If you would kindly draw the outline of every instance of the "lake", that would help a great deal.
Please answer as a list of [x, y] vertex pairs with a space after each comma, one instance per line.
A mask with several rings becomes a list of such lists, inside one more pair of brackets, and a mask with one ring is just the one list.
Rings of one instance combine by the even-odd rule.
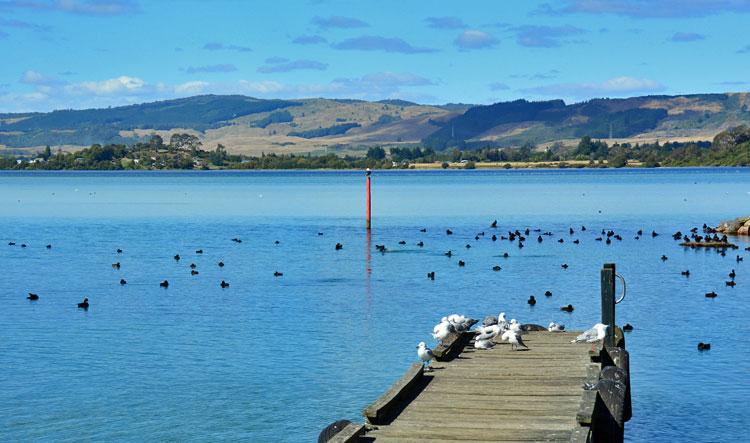
[[[435, 344], [429, 334], [442, 316], [456, 312], [479, 318], [502, 311], [524, 323], [562, 322], [570, 329], [586, 329], [599, 320], [599, 272], [604, 262], [614, 262], [628, 283], [628, 296], [617, 308], [618, 324], [631, 323], [636, 329], [625, 336], [631, 360], [633, 418], [625, 428], [628, 441], [739, 441], [744, 439], [750, 407], [750, 350], [747, 264], [734, 260], [750, 243], [742, 238], [724, 258], [714, 251], [682, 249], [670, 234], [750, 213], [750, 169], [718, 168], [700, 169], [437, 171], [376, 171], [373, 175], [373, 230], [368, 237], [364, 228], [364, 174], [360, 172], [0, 172], [0, 441], [112, 441], [314, 441], [325, 426], [341, 417], [361, 421], [361, 410], [381, 394], [416, 359], [415, 346], [420, 340]], [[528, 227], [555, 233], [542, 243], [528, 241], [525, 248], [489, 237]], [[594, 240], [606, 228], [624, 236], [610, 245]], [[724, 282], [735, 268], [737, 286], [729, 289]], [[87, 312], [75, 307], [86, 296], [92, 305]], [[696, 351], [699, 340], [713, 344], [709, 352]], [[577, 308], [570, 314], [558, 310], [569, 302]], [[661, 234], [634, 239], [638, 230]], [[376, 253], [374, 244], [386, 244], [388, 253]], [[539, 302], [532, 308], [525, 301], [534, 293]], [[39, 301], [25, 300], [28, 292], [39, 293]], [[714, 289], [720, 296], [709, 300], [703, 295]], [[427, 271], [436, 271], [436, 281], [426, 279]], [[192, 262], [200, 274], [190, 275]], [[497, 218], [497, 231], [488, 227]]]

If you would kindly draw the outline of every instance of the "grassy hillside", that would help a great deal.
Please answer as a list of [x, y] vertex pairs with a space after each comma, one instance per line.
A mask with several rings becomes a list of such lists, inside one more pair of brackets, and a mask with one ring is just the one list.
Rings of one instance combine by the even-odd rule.
[[434, 148], [442, 148], [452, 146], [467, 147], [490, 146], [519, 146], [526, 143], [539, 144], [582, 137], [587, 135], [596, 138], [615, 138], [619, 139], [697, 137], [709, 139], [724, 129], [744, 123], [750, 122], [750, 98], [747, 93], [729, 94], [706, 94], [679, 96], [650, 96], [621, 99], [596, 99], [585, 102], [567, 105], [559, 100], [532, 102], [521, 100], [513, 102], [474, 107], [462, 115], [443, 122], [440, 129], [424, 139], [423, 143]]
[[440, 150], [448, 148], [473, 149], [488, 147], [519, 147], [525, 145], [549, 146], [557, 142], [574, 143], [583, 136], [635, 143], [675, 140], [708, 140], [728, 128], [750, 123], [750, 93], [733, 93], [674, 96], [648, 96], [623, 99], [598, 99], [568, 105], [561, 100], [534, 102], [520, 100], [484, 106], [449, 104], [438, 106], [423, 105], [401, 100], [368, 101], [340, 99], [265, 100], [236, 95], [222, 96], [208, 95], [104, 109], [62, 110], [46, 113], [0, 114], [0, 148], [40, 150], [46, 145], [70, 150], [95, 144], [120, 143], [133, 144], [159, 133], [166, 141], [173, 133], [188, 133], [198, 136], [206, 148], [211, 149], [222, 143], [230, 152], [254, 155], [265, 153], [364, 153], [369, 146], [396, 146], [421, 145]]

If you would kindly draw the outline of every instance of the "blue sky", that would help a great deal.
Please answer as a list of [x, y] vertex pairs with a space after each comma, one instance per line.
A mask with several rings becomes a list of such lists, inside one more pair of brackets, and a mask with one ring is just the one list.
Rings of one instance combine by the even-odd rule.
[[750, 90], [750, 0], [669, 0], [447, 1], [368, 0], [364, 1], [284, 1], [0, 0], [0, 112], [32, 111], [111, 106], [207, 93], [235, 93], [264, 98], [326, 97], [372, 99], [400, 98], [425, 103], [489, 103], [520, 98], [577, 101], [598, 97], [737, 91]]

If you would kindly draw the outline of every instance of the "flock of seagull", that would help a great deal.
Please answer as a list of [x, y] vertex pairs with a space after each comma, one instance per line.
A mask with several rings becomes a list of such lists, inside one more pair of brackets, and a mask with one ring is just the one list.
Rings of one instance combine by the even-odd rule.
[[[432, 336], [441, 346], [451, 335], [474, 332], [474, 348], [478, 350], [488, 350], [493, 348], [497, 343], [493, 340], [500, 336], [501, 341], [510, 343], [512, 351], [525, 351], [530, 349], [523, 341], [522, 336], [526, 333], [533, 330], [543, 330], [540, 326], [520, 323], [514, 318], [507, 322], [504, 312], [500, 312], [497, 317], [491, 315], [484, 318], [481, 325], [474, 330], [470, 329], [479, 322], [462, 314], [453, 314], [443, 317], [439, 323], [434, 326]], [[578, 335], [571, 343], [593, 343], [604, 339], [608, 326], [601, 323], [598, 323], [591, 328]], [[425, 342], [420, 342], [417, 346], [417, 356], [427, 367], [427, 371], [431, 370], [429, 363], [435, 357], [432, 349], [427, 346]], [[549, 333], [565, 332], [565, 326], [551, 321], [546, 329]]]

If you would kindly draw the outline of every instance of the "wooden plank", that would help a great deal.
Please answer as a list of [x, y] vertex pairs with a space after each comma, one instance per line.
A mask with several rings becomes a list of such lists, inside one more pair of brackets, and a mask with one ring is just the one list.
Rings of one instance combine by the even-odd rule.
[[387, 427], [389, 428], [377, 430], [376, 441], [380, 435], [398, 439], [398, 441], [404, 441], [408, 438], [416, 438], [422, 441], [448, 440], [469, 441], [569, 441], [572, 430], [537, 430], [531, 429], [512, 433], [489, 430], [460, 428], [439, 427], [403, 428]]
[[570, 443], [586, 443], [589, 441], [590, 433], [590, 427], [586, 426], [580, 426], [575, 428], [571, 434]]
[[450, 361], [457, 357], [458, 355], [470, 341], [474, 336], [476, 332], [474, 331], [468, 331], [470, 332], [456, 333], [452, 333], [440, 344], [433, 349], [433, 355], [435, 356], [435, 360], [440, 361]]
[[[592, 425], [595, 405], [597, 396], [596, 390], [584, 390], [582, 394], [581, 399], [577, 413], [576, 418], [579, 424], [590, 427]], [[599, 381], [600, 368], [599, 364], [592, 363], [587, 365], [586, 370], [587, 373], [585, 383], [591, 385], [595, 384]]]
[[592, 426], [595, 405], [597, 396], [597, 390], [586, 390], [582, 395], [579, 408], [576, 417], [576, 419], [580, 425]]
[[627, 378], [626, 383], [625, 401], [624, 405], [623, 416], [623, 421], [629, 421], [632, 417], [631, 390], [629, 363], [629, 353], [624, 348], [618, 347], [613, 348], [608, 348], [607, 350], [613, 363], [619, 368], [623, 370]]
[[329, 439], [327, 443], [354, 443], [359, 442], [360, 438], [365, 432], [365, 425], [361, 423], [349, 423], [348, 425], [333, 437], [334, 438]]
[[601, 271], [601, 323], [609, 326], [606, 333], [604, 341], [606, 345], [613, 346], [614, 342], [615, 312], [615, 266], [612, 262], [604, 265]]
[[416, 386], [423, 376], [424, 369], [422, 363], [414, 363], [398, 381], [387, 391], [372, 404], [365, 409], [363, 414], [369, 424], [382, 424], [397, 410], [398, 404], [410, 394], [410, 390]]
[[576, 412], [575, 408], [558, 408], [553, 412], [560, 415], [550, 415], [550, 408], [545, 404], [537, 404], [532, 407], [519, 407], [512, 405], [508, 405], [504, 407], [489, 407], [492, 405], [484, 404], [487, 407], [462, 407], [458, 408], [451, 405], [447, 411], [444, 404], [442, 408], [435, 404], [429, 407], [424, 405], [418, 408], [407, 408], [400, 414], [399, 419], [416, 418], [441, 418], [447, 421], [453, 417], [474, 416], [479, 416], [487, 420], [507, 419], [509, 417], [554, 417], [563, 418], [570, 420]]

